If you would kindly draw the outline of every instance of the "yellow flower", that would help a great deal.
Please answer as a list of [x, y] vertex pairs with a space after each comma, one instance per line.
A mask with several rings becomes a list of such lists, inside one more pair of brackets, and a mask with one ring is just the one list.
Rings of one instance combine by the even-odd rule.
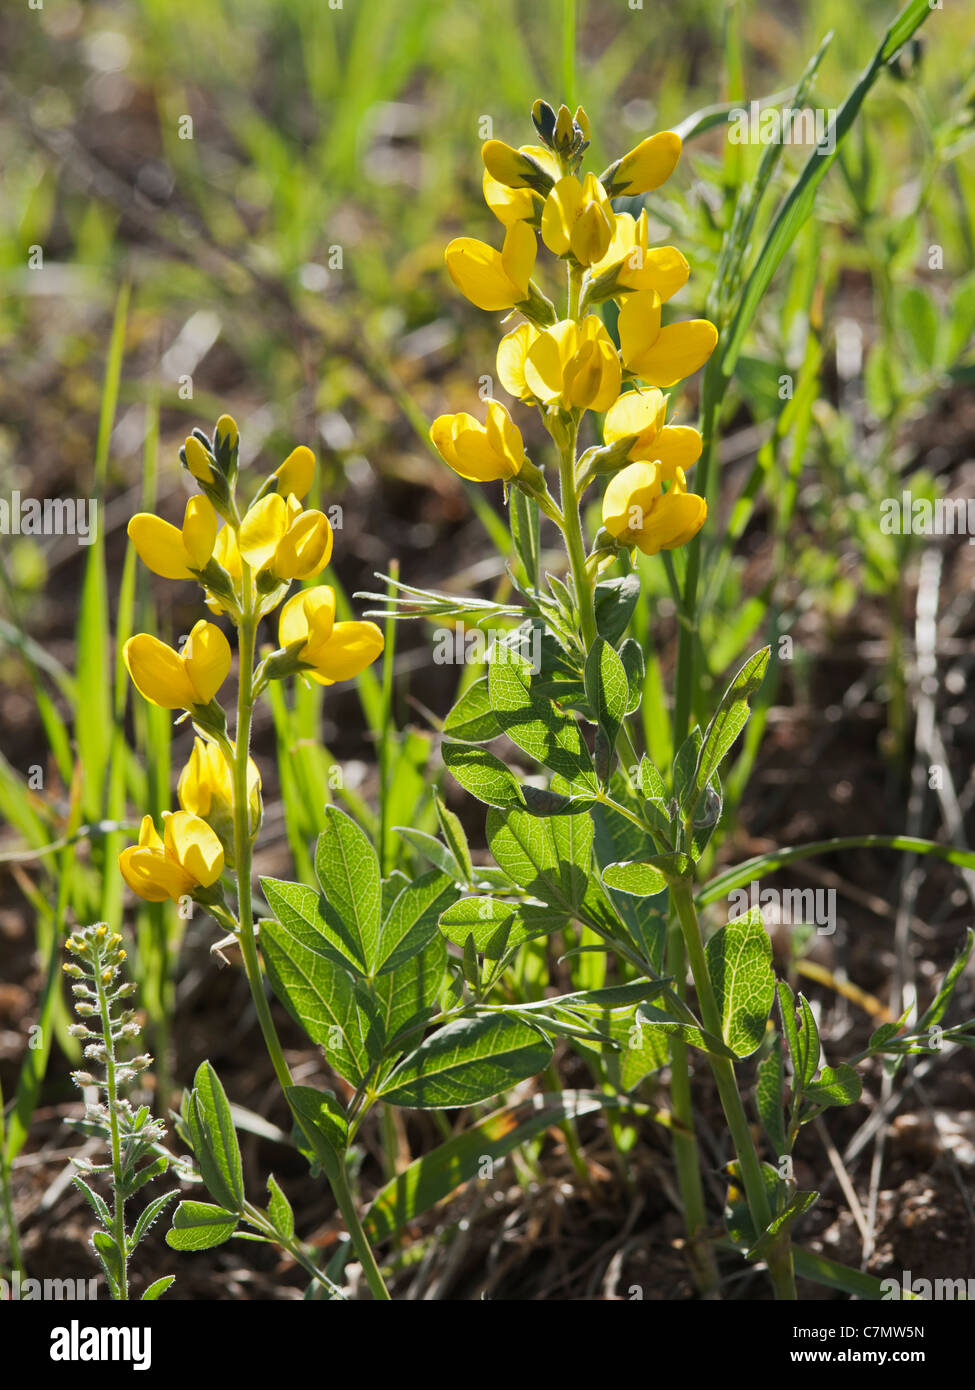
[[170, 898], [175, 901], [202, 888], [209, 888], [218, 880], [224, 866], [224, 850], [214, 830], [197, 816], [180, 811], [174, 813], [164, 812], [164, 835], [160, 838], [150, 815], [143, 818], [138, 845], [122, 850], [118, 860], [119, 869], [125, 881], [137, 895], [148, 901], [161, 902]]
[[689, 266], [684, 256], [674, 246], [648, 247], [649, 234], [647, 214], [645, 209], [636, 221], [629, 213], [617, 214], [611, 243], [602, 258], [592, 266], [592, 277], [611, 277], [613, 294], [642, 290], [655, 290], [662, 302], [668, 301], [686, 283], [689, 275]]
[[331, 528], [325, 514], [315, 510], [304, 511], [293, 493], [287, 500], [275, 491], [264, 496], [249, 509], [239, 528], [236, 543], [240, 556], [256, 571], [266, 571], [280, 580], [302, 579], [312, 577], [326, 567], [331, 556], [333, 541]]
[[196, 579], [205, 568], [213, 553], [217, 532], [217, 518], [213, 506], [205, 496], [198, 495], [189, 499], [185, 508], [183, 524], [181, 530], [150, 513], [138, 513], [128, 523], [128, 534], [143, 563], [154, 573], [169, 579]]
[[547, 247], [558, 256], [572, 255], [579, 264], [587, 266], [602, 259], [612, 240], [614, 228], [614, 213], [605, 191], [594, 174], [587, 174], [582, 184], [572, 176], [566, 176], [556, 183], [546, 198], [541, 221], [541, 236]]
[[682, 148], [681, 138], [676, 132], [664, 131], [647, 138], [603, 173], [601, 179], [610, 197], [634, 196], [652, 191], [664, 183], [674, 171], [679, 160]]
[[437, 417], [431, 428], [429, 436], [447, 464], [462, 477], [479, 482], [510, 479], [519, 472], [524, 461], [524, 448], [521, 434], [504, 405], [496, 401], [489, 401], [485, 426], [467, 412]]
[[626, 455], [630, 460], [643, 460], [659, 464], [661, 480], [670, 482], [675, 478], [677, 469], [686, 470], [696, 462], [702, 450], [702, 440], [698, 431], [690, 427], [666, 426], [666, 400], [658, 389], [626, 391], [608, 410], [603, 421], [603, 438], [606, 445], [629, 436], [635, 437]]
[[539, 332], [534, 326], [525, 322], [502, 338], [498, 348], [497, 359], [497, 368], [499, 379], [507, 392], [526, 401], [532, 397], [532, 393], [525, 380], [525, 366], [528, 353]]
[[618, 396], [621, 383], [621, 369], [616, 349], [600, 319], [590, 314], [581, 323], [564, 319], [536, 336], [527, 353], [524, 370], [525, 382], [532, 395], [545, 404], [560, 402], [566, 408], [606, 410]]
[[[177, 786], [177, 794], [182, 810], [207, 821], [226, 849], [230, 847], [226, 862], [232, 866], [232, 850], [234, 835], [233, 812], [234, 795], [231, 769], [217, 744], [196, 737], [190, 758], [181, 773]], [[261, 782], [259, 770], [249, 757], [247, 775], [249, 826], [252, 837], [257, 832], [261, 815]]]
[[537, 253], [537, 243], [534, 231], [526, 222], [516, 221], [507, 228], [503, 249], [500, 253], [484, 243], [472, 238], [458, 238], [449, 243], [445, 251], [446, 266], [453, 283], [476, 306], [487, 311], [509, 309], [529, 298], [529, 284]]
[[709, 358], [717, 342], [717, 330], [709, 321], [701, 319], [685, 321], [661, 327], [661, 303], [659, 295], [653, 291], [640, 291], [627, 297], [619, 315], [618, 326], [622, 358], [626, 367], [650, 385], [668, 387], [697, 371]]
[[144, 698], [166, 709], [191, 709], [196, 706], [205, 706], [211, 701], [229, 673], [231, 653], [226, 637], [218, 627], [201, 619], [193, 628], [181, 652], [177, 652], [150, 634], [137, 634], [128, 640], [124, 649], [124, 660], [133, 682]]
[[[494, 176], [486, 166], [483, 177], [483, 191], [486, 204], [502, 224], [506, 227], [519, 220], [534, 221], [543, 204], [543, 197], [531, 187], [512, 185]], [[550, 152], [541, 146], [523, 146], [515, 153], [531, 157], [542, 167], [553, 183], [559, 176], [558, 163]], [[493, 145], [501, 145], [501, 142], [487, 142]]]
[[665, 476], [662, 465], [640, 461], [632, 463], [611, 478], [603, 498], [603, 525], [621, 544], [638, 547], [644, 554], [655, 555], [662, 549], [674, 549], [692, 539], [703, 526], [707, 513], [706, 501], [701, 497], [687, 492], [683, 469], [677, 468], [669, 489], [664, 493], [662, 486]]
[[559, 166], [552, 154], [542, 147], [526, 146], [516, 149], [499, 140], [489, 140], [482, 146], [481, 155], [487, 172], [493, 180], [511, 189], [535, 188], [539, 191], [545, 191], [558, 176]]
[[214, 483], [216, 477], [211, 456], [197, 437], [192, 435], [186, 438], [183, 448], [187, 467], [194, 478], [205, 485]]
[[295, 593], [282, 608], [279, 619], [279, 644], [283, 649], [298, 644], [296, 657], [311, 668], [304, 673], [320, 684], [327, 685], [355, 677], [381, 654], [385, 642], [380, 630], [374, 623], [358, 621], [335, 622], [335, 593], [328, 585], [323, 585]]
[[302, 500], [307, 494], [313, 482], [316, 462], [314, 453], [307, 446], [301, 445], [296, 447], [286, 459], [275, 471], [273, 476], [278, 480], [276, 490], [284, 499], [293, 494], [298, 500]]

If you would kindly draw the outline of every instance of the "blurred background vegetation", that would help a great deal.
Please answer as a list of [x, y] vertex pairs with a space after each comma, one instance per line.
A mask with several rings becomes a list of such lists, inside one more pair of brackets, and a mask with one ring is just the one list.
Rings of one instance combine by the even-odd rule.
[[[323, 460], [319, 499], [344, 508], [333, 571], [348, 596], [397, 561], [408, 582], [500, 594], [507, 548], [496, 490], [467, 488], [430, 453], [426, 425], [440, 411], [472, 409], [481, 377], [493, 373], [498, 324], [456, 295], [443, 268], [443, 245], [458, 233], [501, 242], [480, 192], [482, 137], [534, 142], [527, 112], [536, 97], [586, 106], [598, 169], [646, 136], [717, 104], [787, 96], [827, 31], [833, 31], [808, 104], [840, 107], [896, 10], [889, 0], [627, 6], [626, 0], [502, 0], [435, 5], [426, 0], [118, 0], [49, 0], [0, 14], [0, 495], [100, 497], [100, 541], [88, 550], [70, 538], [0, 537], [0, 811], [8, 822], [0, 926], [41, 951], [6, 971], [5, 1080], [20, 1096], [6, 1159], [22, 1146], [49, 1052], [23, 1055], [20, 1021], [39, 1008], [73, 1056], [54, 979], [64, 923], [120, 918], [123, 893], [112, 866], [128, 812], [165, 809], [191, 736], [145, 706], [129, 711], [114, 638], [141, 627], [173, 640], [199, 616], [194, 596], [136, 572], [124, 540], [127, 517], [145, 504], [176, 521], [185, 495], [175, 452], [188, 431], [228, 410], [242, 423], [242, 463], [272, 467], [302, 441]], [[766, 731], [761, 804], [745, 816], [750, 835], [905, 829], [917, 691], [912, 660], [919, 539], [881, 533], [879, 503], [909, 485], [916, 495], [970, 495], [975, 477], [975, 33], [965, 5], [946, 3], [877, 83], [753, 323], [727, 400], [705, 552], [700, 620], [705, 689], [759, 639], [793, 638], [727, 789], [730, 826]], [[397, 640], [395, 683], [368, 677], [358, 689], [277, 700], [256, 745], [286, 753], [280, 798], [270, 795], [266, 867], [303, 866], [335, 758], [343, 764], [342, 797], [368, 822], [378, 775], [398, 797], [383, 825], [393, 862], [412, 863], [393, 824], [431, 825], [421, 805], [437, 720], [449, 706], [455, 678], [431, 666], [429, 635], [409, 628]], [[676, 177], [649, 204], [655, 240], [676, 242], [693, 266], [676, 312], [703, 313], [742, 186], [755, 175], [763, 147], [728, 144], [721, 122], [688, 143]], [[934, 599], [946, 655], [937, 726], [955, 800], [915, 811], [916, 828], [962, 836], [973, 797], [969, 681], [975, 553], [963, 543], [940, 552]], [[663, 766], [669, 756], [666, 705], [673, 664], [677, 571], [649, 561], [637, 624], [648, 651], [647, 745]], [[161, 907], [139, 906], [137, 970], [166, 1075], [176, 946], [184, 926]], [[756, 246], [809, 153], [784, 149], [756, 227]], [[794, 795], [803, 763], [822, 779], [811, 797]], [[379, 758], [390, 700], [402, 733]], [[697, 384], [680, 399], [680, 419], [694, 422]]]

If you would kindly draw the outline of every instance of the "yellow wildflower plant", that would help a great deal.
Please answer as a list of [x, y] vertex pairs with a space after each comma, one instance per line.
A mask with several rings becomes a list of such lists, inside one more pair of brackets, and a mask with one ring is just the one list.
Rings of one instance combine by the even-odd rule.
[[504, 405], [492, 400], [488, 405], [485, 425], [467, 413], [439, 416], [430, 429], [431, 440], [449, 466], [462, 477], [475, 481], [507, 480], [518, 474], [524, 462], [525, 452], [521, 434]]
[[164, 831], [160, 838], [151, 816], [143, 816], [138, 843], [122, 851], [118, 859], [119, 870], [126, 883], [140, 897], [149, 902], [177, 901], [186, 896], [194, 896], [216, 884], [224, 868], [224, 849], [214, 830], [201, 818], [186, 811], [164, 812]]

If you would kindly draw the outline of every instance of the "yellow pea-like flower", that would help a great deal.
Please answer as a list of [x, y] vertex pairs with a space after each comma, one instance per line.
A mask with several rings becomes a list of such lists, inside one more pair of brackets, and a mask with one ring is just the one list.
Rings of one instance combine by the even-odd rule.
[[128, 525], [128, 534], [141, 560], [154, 573], [169, 579], [196, 579], [205, 568], [213, 553], [217, 534], [217, 518], [213, 506], [205, 496], [197, 495], [188, 500], [181, 529], [152, 514], [140, 513], [132, 517]]
[[[224, 846], [227, 863], [232, 866], [234, 792], [231, 770], [218, 744], [196, 737], [191, 755], [180, 775], [177, 786], [178, 799], [182, 810], [207, 821]], [[261, 819], [261, 778], [256, 764], [249, 757], [247, 775], [249, 829], [252, 836], [256, 834]]]
[[696, 462], [702, 452], [702, 439], [698, 430], [687, 427], [666, 425], [666, 400], [658, 389], [626, 391], [608, 410], [603, 420], [603, 437], [606, 445], [628, 437], [634, 437], [626, 455], [628, 459], [652, 462], [660, 465], [660, 478], [664, 481], [674, 481], [678, 469], [686, 470]]
[[616, 214], [612, 238], [604, 255], [592, 267], [592, 277], [611, 277], [614, 296], [640, 290], [654, 290], [664, 303], [683, 287], [689, 276], [689, 264], [679, 250], [670, 246], [650, 247], [648, 218], [645, 209], [636, 221], [629, 213]]
[[449, 243], [445, 251], [445, 262], [452, 281], [462, 294], [478, 307], [487, 311], [509, 309], [530, 298], [529, 284], [537, 253], [537, 241], [533, 229], [525, 221], [514, 221], [507, 229], [501, 253], [484, 243], [472, 238], [458, 238]]
[[324, 514], [315, 510], [304, 511], [293, 493], [287, 500], [275, 491], [264, 496], [249, 509], [240, 526], [236, 540], [239, 555], [256, 571], [267, 571], [280, 580], [311, 578], [325, 568], [331, 557], [333, 541], [332, 530]]
[[191, 709], [209, 704], [229, 673], [231, 661], [230, 647], [222, 630], [201, 619], [193, 628], [181, 652], [177, 652], [150, 634], [137, 634], [126, 642], [123, 653], [126, 666], [137, 689], [150, 702], [168, 709]]
[[122, 851], [118, 860], [119, 869], [125, 881], [139, 897], [152, 902], [175, 901], [202, 888], [210, 888], [219, 878], [224, 866], [224, 850], [214, 830], [201, 818], [183, 811], [164, 813], [164, 834], [160, 837], [150, 816], [143, 817], [138, 844]]
[[498, 348], [496, 363], [499, 378], [505, 390], [523, 400], [531, 399], [532, 393], [525, 380], [525, 366], [529, 350], [540, 332], [532, 324], [525, 322], [502, 338]]
[[583, 182], [570, 175], [559, 180], [547, 196], [541, 218], [541, 236], [547, 247], [558, 256], [572, 255], [579, 264], [588, 266], [601, 260], [606, 253], [613, 236], [615, 219], [611, 204], [602, 185], [594, 175], [588, 173]]
[[617, 161], [600, 177], [609, 196], [634, 196], [652, 191], [662, 185], [672, 174], [680, 158], [682, 147], [681, 137], [674, 131], [664, 131], [647, 138]]
[[621, 383], [621, 369], [617, 351], [601, 320], [596, 315], [589, 315], [580, 322], [563, 320], [537, 335], [528, 350], [524, 368], [525, 382], [531, 394], [545, 404], [561, 403], [565, 407], [606, 411], [618, 396]]
[[192, 435], [185, 440], [184, 449], [187, 467], [192, 476], [204, 484], [210, 484], [216, 481], [212, 458], [197, 437]]
[[661, 303], [659, 295], [653, 291], [640, 291], [627, 297], [619, 315], [618, 326], [622, 358], [626, 367], [652, 386], [668, 387], [694, 373], [707, 361], [714, 349], [718, 336], [716, 328], [708, 320], [696, 319], [661, 327]]
[[297, 658], [308, 667], [304, 674], [323, 685], [351, 679], [376, 660], [384, 648], [383, 632], [373, 623], [362, 621], [335, 622], [335, 594], [330, 586], [321, 585], [295, 593], [283, 606], [279, 619], [279, 643], [282, 648], [296, 647]]
[[513, 478], [520, 470], [525, 459], [522, 435], [502, 403], [492, 400], [488, 405], [485, 425], [466, 412], [438, 417], [431, 426], [430, 437], [444, 460], [459, 475], [472, 481], [483, 482]]
[[636, 547], [649, 557], [664, 549], [674, 549], [691, 540], [702, 527], [707, 515], [707, 505], [703, 498], [687, 491], [683, 470], [677, 467], [674, 478], [666, 493], [661, 486], [665, 478], [661, 464], [639, 461], [629, 465], [611, 478], [604, 494], [602, 514], [604, 527], [622, 544]]

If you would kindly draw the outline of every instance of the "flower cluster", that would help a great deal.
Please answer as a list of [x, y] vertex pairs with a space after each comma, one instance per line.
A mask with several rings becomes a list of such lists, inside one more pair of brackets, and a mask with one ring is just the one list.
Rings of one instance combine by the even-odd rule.
[[[681, 139], [674, 131], [653, 134], [599, 175], [579, 172], [590, 137], [585, 111], [558, 110], [539, 100], [531, 115], [542, 144], [514, 148], [493, 138], [482, 147], [484, 200], [506, 230], [501, 251], [468, 236], [453, 240], [445, 249], [446, 270], [461, 293], [484, 311], [516, 311], [523, 320], [503, 337], [497, 355], [497, 375], [508, 394], [538, 408], [560, 451], [575, 447], [580, 418], [588, 410], [606, 414], [598, 465], [576, 477], [583, 488], [597, 472], [613, 474], [604, 496], [602, 546], [638, 547], [647, 555], [682, 545], [696, 534], [706, 519], [705, 500], [688, 491], [686, 473], [702, 451], [697, 430], [666, 425], [666, 390], [705, 364], [717, 342], [716, 328], [705, 319], [663, 323], [662, 306], [686, 284], [690, 266], [676, 247], [650, 247], [648, 215], [614, 211], [613, 198], [651, 193], [668, 179], [681, 155]], [[527, 461], [521, 433], [503, 403], [490, 401], [485, 425], [467, 413], [439, 416], [430, 435], [442, 458], [462, 477], [478, 481], [502, 480], [524, 490], [557, 519], [559, 512], [538, 471]], [[533, 279], [539, 241], [568, 267], [568, 303], [563, 317]], [[618, 303], [618, 348], [596, 309], [608, 299]]]
[[[380, 656], [384, 636], [372, 622], [336, 621], [336, 593], [325, 583], [301, 589], [284, 603], [293, 582], [316, 579], [332, 559], [333, 532], [327, 515], [302, 504], [314, 481], [315, 457], [301, 445], [269, 476], [243, 513], [237, 499], [239, 432], [235, 421], [227, 414], [218, 420], [212, 439], [197, 429], [179, 451], [182, 464], [201, 490], [187, 502], [181, 528], [145, 512], [132, 517], [127, 532], [143, 563], [158, 576], [199, 582], [211, 613], [228, 618], [252, 648], [259, 621], [283, 603], [278, 622], [278, 644], [245, 679], [252, 698], [270, 681], [297, 674], [324, 685], [353, 678]], [[217, 697], [231, 669], [232, 653], [227, 637], [217, 623], [200, 619], [178, 651], [147, 632], [129, 638], [122, 653], [131, 679], [145, 699], [168, 710], [184, 711], [198, 729], [193, 751], [177, 783], [180, 810], [165, 814], [162, 836], [149, 815], [143, 819], [138, 842], [121, 853], [118, 866], [127, 884], [148, 901], [179, 900], [187, 895], [212, 907], [220, 903], [219, 880], [225, 866], [235, 867], [235, 775], [239, 751], [227, 735], [226, 714]], [[246, 829], [252, 842], [261, 822], [261, 782], [257, 767], [242, 748], [240, 805], [246, 800]]]

